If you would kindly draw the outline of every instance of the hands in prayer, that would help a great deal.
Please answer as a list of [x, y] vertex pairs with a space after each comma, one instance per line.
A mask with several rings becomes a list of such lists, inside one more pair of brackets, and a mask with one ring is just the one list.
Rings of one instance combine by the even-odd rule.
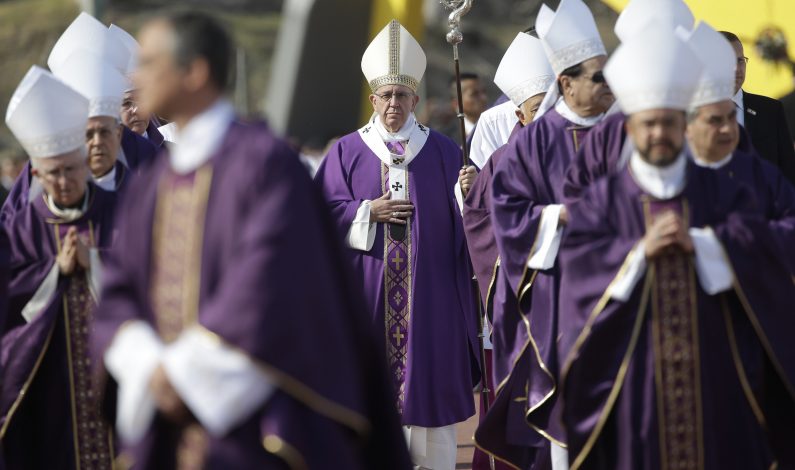
[[387, 191], [383, 196], [375, 200], [371, 201], [370, 214], [370, 222], [392, 223], [401, 225], [405, 225], [408, 219], [413, 213], [414, 208], [412, 203], [407, 200], [391, 200], [391, 191]]
[[471, 165], [470, 166], [461, 168], [459, 172], [459, 182], [463, 196], [466, 197], [474, 182], [477, 175], [477, 171], [475, 167]]
[[60, 273], [66, 276], [70, 275], [79, 267], [85, 270], [89, 270], [90, 264], [89, 252], [88, 248], [79, 238], [75, 227], [70, 227], [63, 241], [62, 247], [56, 259], [59, 267]]
[[149, 387], [154, 397], [159, 412], [166, 418], [173, 423], [182, 424], [192, 420], [192, 415], [176, 391], [171, 384], [162, 366], [160, 364], [154, 371], [150, 380]]
[[645, 254], [647, 259], [651, 260], [663, 255], [672, 253], [676, 250], [680, 250], [686, 253], [692, 253], [694, 249], [692, 240], [688, 232], [688, 228], [685, 221], [683, 221], [680, 215], [671, 211], [667, 211], [655, 219], [643, 239], [645, 247]]

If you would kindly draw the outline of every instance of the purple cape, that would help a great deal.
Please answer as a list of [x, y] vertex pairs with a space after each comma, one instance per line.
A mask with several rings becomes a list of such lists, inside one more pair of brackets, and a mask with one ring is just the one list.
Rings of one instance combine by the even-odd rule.
[[128, 166], [131, 170], [135, 171], [144, 166], [153, 160], [158, 152], [158, 147], [148, 139], [132, 131], [125, 126], [122, 126], [123, 131], [121, 144]]
[[147, 137], [146, 137], [156, 148], [160, 148], [164, 142], [164, 138], [158, 129], [160, 126], [160, 124], [156, 117], [153, 116], [150, 120], [146, 129]]
[[[114, 239], [113, 225], [116, 194], [103, 191], [89, 182], [89, 207], [82, 217], [72, 222], [62, 222], [49, 211], [42, 196], [26, 205], [5, 223], [11, 246], [11, 281], [9, 285], [9, 314], [3, 330], [1, 362], [5, 370], [0, 397], [2, 439], [8, 468], [74, 468], [75, 455], [73, 427], [85, 422], [81, 414], [73, 415], [72, 410], [78, 400], [77, 395], [91, 392], [90, 386], [80, 386], [79, 361], [86, 361], [88, 351], [77, 351], [88, 345], [67, 326], [64, 310], [70, 286], [79, 277], [84, 277], [86, 272], [79, 270], [70, 277], [59, 276], [57, 289], [51, 300], [29, 324], [20, 314], [53, 266], [58, 252], [58, 238], [64, 236], [68, 227], [75, 226], [84, 239], [100, 249], [100, 257]], [[87, 320], [86, 311], [68, 311], [69, 324]], [[68, 371], [74, 367], [74, 375]]]
[[[439, 427], [463, 421], [474, 414], [472, 388], [478, 381], [478, 321], [463, 226], [453, 191], [461, 164], [460, 151], [454, 142], [431, 130], [426, 143], [408, 167], [408, 189], [415, 209], [409, 225], [410, 243], [413, 251], [407, 285], [411, 291], [409, 309], [408, 338], [401, 346], [406, 355], [405, 364], [390, 363], [394, 382], [404, 372], [403, 424], [430, 427]], [[362, 201], [376, 199], [385, 193], [382, 184], [382, 163], [356, 132], [341, 138], [332, 148], [315, 176], [330, 207], [339, 234], [345, 236]], [[348, 256], [353, 266], [381, 340], [386, 336], [384, 281], [384, 226], [378, 223], [373, 248], [369, 251], [348, 250]]]
[[[795, 290], [766, 222], [759, 212], [749, 190], [714, 171], [688, 164], [687, 186], [680, 198], [659, 202], [643, 194], [627, 168], [591, 185], [579, 201], [570, 206], [571, 222], [560, 255], [562, 270], [559, 355], [564, 365], [561, 375], [561, 392], [571, 468], [661, 469], [663, 456], [671, 460], [675, 455], [661, 450], [662, 443], [670, 444], [672, 434], [695, 436], [680, 440], [681, 448], [693, 450], [682, 458], [703, 469], [748, 468], [769, 468], [775, 457], [781, 468], [791, 468], [795, 454], [791, 445], [795, 438], [795, 353], [790, 342], [794, 325], [790, 306]], [[627, 302], [612, 301], [605, 292], [634, 245], [645, 234], [646, 214], [665, 204], [684, 207], [690, 227], [711, 226], [725, 248], [737, 280], [733, 290], [712, 296], [703, 293], [694, 271], [694, 263], [686, 257], [682, 277], [673, 277], [663, 263], [666, 257], [652, 263]], [[677, 323], [655, 321], [660, 310], [686, 319], [694, 325], [690, 344], [697, 344], [696, 352], [656, 354], [658, 329], [676, 327]], [[656, 294], [658, 289], [681, 289], [690, 286], [683, 294], [684, 306], [665, 311], [665, 304], [675, 303], [680, 297]], [[682, 360], [696, 368], [669, 369], [658, 364]], [[699, 406], [666, 408], [673, 399]], [[655, 376], [670, 377], [678, 369], [680, 379], [655, 381]], [[671, 426], [661, 426], [661, 415]]]
[[[557, 304], [560, 271], [557, 261], [552, 268], [544, 271], [528, 269], [527, 265], [539, 229], [542, 213], [546, 205], [563, 203], [562, 187], [565, 171], [578, 149], [579, 144], [592, 128], [577, 126], [552, 109], [539, 120], [524, 128], [507, 147], [505, 155], [497, 166], [493, 180], [492, 220], [500, 253], [500, 267], [525, 319], [505, 323], [513, 328], [505, 332], [495, 332], [495, 337], [502, 336], [509, 342], [528, 333], [526, 341], [513, 344], [508, 342], [504, 351], [499, 348], [499, 338], [495, 339], [495, 378], [500, 381], [500, 375], [510, 371], [514, 365], [505, 361], [525, 350], [530, 351], [526, 417], [530, 424], [550, 439], [562, 442], [564, 438], [556, 420], [550, 418], [555, 408], [558, 369], [556, 347], [556, 339], [558, 335]], [[527, 329], [522, 327], [526, 320]]]
[[[408, 468], [410, 464], [385, 372], [382, 345], [377, 343], [344, 259], [342, 248], [323, 203], [295, 153], [263, 125], [234, 122], [226, 132], [221, 146], [207, 164], [211, 170], [202, 243], [195, 256], [200, 258], [197, 322], [205, 329], [263, 366], [279, 390], [252, 416], [224, 437], [210, 438], [205, 460], [211, 468], [269, 469], [283, 467], [297, 457], [308, 468]], [[119, 327], [127, 320], [140, 319], [158, 327], [151, 300], [153, 229], [159, 182], [173, 174], [167, 158], [158, 158], [132, 181], [120, 211], [119, 241], [106, 263], [103, 298], [97, 312], [93, 351], [97, 365]], [[158, 416], [142, 444], [128, 450], [139, 468], [174, 468], [176, 448], [172, 438], [179, 429]], [[265, 436], [275, 436], [289, 445], [284, 452], [271, 453], [262, 445]], [[105, 404], [114, 409], [114, 382], [109, 378]]]

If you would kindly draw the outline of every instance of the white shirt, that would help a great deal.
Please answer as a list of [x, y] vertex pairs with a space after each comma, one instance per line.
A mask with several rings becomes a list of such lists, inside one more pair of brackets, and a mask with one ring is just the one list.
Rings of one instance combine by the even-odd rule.
[[686, 176], [687, 158], [684, 152], [680, 153], [675, 162], [666, 167], [658, 167], [650, 164], [643, 160], [636, 150], [630, 158], [630, 168], [635, 179], [638, 184], [644, 191], [658, 199], [669, 199], [678, 196], [684, 188], [686, 183]]
[[101, 188], [106, 191], [114, 192], [116, 189], [116, 184], [115, 180], [116, 174], [116, 169], [115, 164], [110, 171], [104, 175], [98, 177], [92, 176], [94, 183]]
[[515, 126], [519, 121], [516, 112], [517, 108], [510, 100], [483, 112], [478, 120], [478, 124], [474, 131], [471, 142], [470, 153], [470, 159], [477, 167], [482, 168], [496, 149], [506, 144]]
[[702, 159], [694, 154], [693, 155], [693, 160], [695, 164], [701, 167], [713, 169], [719, 169], [723, 167], [729, 163], [732, 159], [733, 153], [727, 154], [727, 156], [720, 160], [715, 162], [710, 162]]
[[732, 99], [737, 107], [738, 108], [737, 115], [737, 121], [739, 124], [744, 126], [744, 117], [745, 111], [743, 99], [743, 90], [739, 89], [738, 91]]
[[560, 98], [555, 105], [555, 110], [563, 117], [569, 121], [580, 126], [587, 127], [591, 127], [597, 124], [604, 118], [605, 114], [603, 113], [596, 116], [588, 117], [583, 117], [572, 111], [563, 98]]
[[182, 129], [177, 128], [176, 138], [181, 144], [169, 146], [170, 151], [170, 162], [172, 167], [177, 173], [186, 174], [195, 170], [203, 164], [220, 148], [227, 129], [236, 116], [233, 106], [226, 100], [221, 98], [203, 112], [196, 116]]

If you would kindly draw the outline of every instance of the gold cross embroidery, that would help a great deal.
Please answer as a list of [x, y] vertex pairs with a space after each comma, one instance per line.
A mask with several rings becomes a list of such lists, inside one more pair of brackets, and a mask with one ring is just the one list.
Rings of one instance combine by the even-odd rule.
[[402, 340], [405, 336], [398, 328], [392, 335], [395, 340], [399, 343], [403, 341]]
[[400, 255], [400, 253], [396, 253], [394, 258], [391, 260], [396, 266], [396, 270], [400, 271], [401, 264], [405, 261]]

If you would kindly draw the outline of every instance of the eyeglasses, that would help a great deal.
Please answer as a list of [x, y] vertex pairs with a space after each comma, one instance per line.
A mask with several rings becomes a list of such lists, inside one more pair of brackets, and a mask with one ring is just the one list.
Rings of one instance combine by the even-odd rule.
[[737, 60], [737, 65], [746, 65], [749, 61], [749, 59], [750, 58], [742, 56], [744, 57], [738, 57]]
[[414, 96], [414, 93], [398, 92], [396, 93], [387, 93], [380, 95], [376, 94], [384, 103], [391, 102], [393, 98], [397, 99], [399, 101], [403, 101], [408, 99]]
[[595, 84], [606, 83], [606, 80], [604, 76], [603, 71], [598, 71], [591, 75], [592, 76], [581, 75], [581, 78], [589, 80]]

